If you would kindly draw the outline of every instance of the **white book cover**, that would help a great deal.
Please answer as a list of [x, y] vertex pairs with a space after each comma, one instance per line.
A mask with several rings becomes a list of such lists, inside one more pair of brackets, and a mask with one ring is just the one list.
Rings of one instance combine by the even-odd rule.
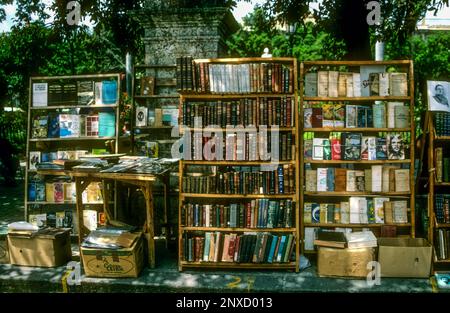
[[360, 219], [359, 219], [361, 224], [368, 224], [368, 211], [367, 200], [365, 197], [361, 197], [359, 200], [359, 209]]
[[316, 97], [317, 95], [317, 89], [318, 83], [317, 78], [318, 80], [318, 74], [316, 73], [309, 73], [305, 74], [305, 96], [308, 97]]
[[368, 160], [376, 160], [376, 137], [370, 136], [372, 137], [367, 137], [367, 142], [368, 156]]
[[407, 74], [408, 73], [390, 73], [390, 85], [389, 89], [390, 93], [390, 96], [407, 96], [408, 87]]
[[324, 157], [323, 150], [323, 138], [313, 138], [313, 154], [312, 159], [315, 160], [323, 160], [323, 155]]
[[354, 170], [347, 170], [346, 173], [346, 191], [349, 192], [354, 192], [357, 190], [356, 183], [356, 171]]
[[361, 216], [360, 213], [361, 197], [350, 197], [349, 200], [349, 208], [350, 206], [349, 215], [349, 220], [350, 224], [359, 224], [361, 223], [360, 216]]
[[211, 227], [211, 211], [212, 205], [205, 205], [206, 216], [205, 219], [205, 226], [207, 227]]
[[44, 107], [48, 105], [48, 83], [33, 83], [32, 92], [32, 106], [35, 107]]
[[428, 105], [428, 111], [437, 111], [450, 112], [449, 100], [450, 98], [450, 82], [442, 81], [427, 81]]
[[361, 91], [361, 96], [364, 97], [369, 97], [370, 95], [370, 82], [369, 75], [372, 73], [382, 73], [386, 72], [386, 66], [382, 65], [361, 65], [360, 68]]
[[392, 202], [392, 206], [393, 222], [396, 223], [406, 223], [408, 222], [407, 211], [407, 201], [405, 200], [400, 200], [398, 201], [394, 201]]
[[349, 97], [354, 97], [354, 87], [353, 78], [355, 73], [348, 73], [348, 75], [346, 77], [346, 96]]
[[318, 74], [318, 96], [321, 97], [328, 97], [328, 87], [329, 89], [328, 80], [328, 72], [326, 71], [319, 71]]
[[95, 105], [101, 105], [103, 104], [102, 95], [102, 88], [103, 90], [102, 82], [95, 82], [94, 87], [94, 93]]
[[370, 247], [377, 247], [377, 239], [374, 234], [370, 231], [362, 231], [360, 232], [355, 232], [347, 233], [345, 234], [347, 241], [348, 248]]
[[83, 210], [83, 223], [86, 228], [91, 231], [96, 230], [97, 228], [97, 211], [93, 210]]
[[357, 116], [358, 118], [357, 109], [358, 105], [346, 105], [345, 108], [345, 113], [346, 115], [345, 120], [345, 124], [346, 128], [353, 128], [357, 127]]
[[361, 77], [360, 73], [353, 73], [353, 97], [361, 97]]
[[372, 182], [371, 184], [372, 188], [372, 192], [382, 192], [382, 173], [383, 175], [382, 167], [384, 166], [380, 165], [372, 165], [371, 169], [372, 173], [371, 174]]
[[395, 107], [397, 106], [401, 106], [405, 105], [401, 102], [388, 102], [387, 105], [387, 120], [388, 128], [395, 128]]
[[389, 73], [380, 73], [379, 76], [379, 96], [389, 96]]
[[305, 237], [304, 248], [305, 250], [310, 251], [314, 250], [314, 242], [318, 228], [312, 227], [305, 227]]
[[317, 190], [318, 192], [323, 191], [327, 191], [327, 168], [318, 168], [317, 171]]
[[328, 71], [328, 96], [331, 97], [338, 97], [338, 86], [339, 72], [337, 71]]
[[385, 197], [375, 197], [374, 200], [375, 219], [375, 223], [380, 224], [384, 224], [384, 202], [390, 201], [390, 199]]

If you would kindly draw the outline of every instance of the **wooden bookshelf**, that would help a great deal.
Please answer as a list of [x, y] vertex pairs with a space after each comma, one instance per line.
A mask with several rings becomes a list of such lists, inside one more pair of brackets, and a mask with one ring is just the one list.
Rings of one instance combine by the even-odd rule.
[[[389, 224], [402, 228], [402, 235], [406, 230], [411, 237], [415, 237], [415, 199], [414, 166], [415, 159], [414, 148], [415, 138], [414, 111], [414, 82], [413, 63], [409, 60], [394, 60], [392, 61], [305, 61], [300, 64], [300, 117], [299, 132], [306, 135], [299, 137], [300, 151], [304, 151], [305, 141], [313, 138], [333, 138], [341, 133], [360, 133], [364, 136], [382, 137], [386, 138], [385, 133], [402, 133], [408, 140], [410, 144], [409, 154], [405, 154], [405, 159], [387, 160], [333, 160], [315, 160], [307, 159], [304, 153], [300, 153], [299, 157], [300, 163], [300, 177], [305, 177], [306, 170], [329, 167], [337, 168], [341, 167], [358, 170], [371, 169], [371, 165], [392, 165], [404, 168], [409, 168], [409, 192], [374, 192], [324, 191], [316, 192], [306, 191], [306, 183], [303, 179], [300, 186], [299, 211], [301, 224], [299, 230], [303, 253], [316, 253], [304, 249], [305, 237], [305, 227], [318, 227], [328, 228], [341, 227], [358, 229], [359, 228], [379, 228], [386, 224], [365, 224], [319, 223], [304, 223], [304, 203], [337, 203], [348, 200], [351, 196], [365, 197], [369, 199], [377, 197], [389, 197], [391, 201], [400, 200], [407, 200], [408, 223]], [[344, 67], [350, 73], [360, 73], [360, 66], [381, 66], [394, 67], [396, 72], [402, 72], [407, 74], [407, 94], [403, 96], [368, 96], [364, 94], [353, 97], [349, 96], [328, 97], [318, 96], [318, 80], [316, 97], [311, 93], [305, 96], [306, 74], [310, 72], [325, 71], [338, 71], [342, 72]], [[386, 127], [380, 128], [371, 127], [372, 124], [359, 124], [354, 127], [337, 127], [314, 125], [307, 127], [303, 124], [305, 108], [320, 107], [324, 104], [338, 103], [343, 106], [345, 111], [351, 105], [370, 107], [375, 103], [382, 102], [402, 102], [409, 107], [409, 127], [389, 127], [386, 120]], [[337, 82], [339, 91], [339, 77]], [[387, 104], [385, 116], [387, 116]]]
[[[185, 101], [195, 102], [200, 101], [237, 100], [246, 98], [252, 101], [258, 101], [263, 98], [272, 99], [281, 99], [287, 97], [292, 98], [291, 117], [293, 123], [292, 127], [277, 127], [278, 131], [291, 133], [293, 137], [292, 145], [296, 145], [292, 153], [292, 159], [288, 161], [279, 161], [274, 163], [278, 165], [294, 166], [295, 193], [267, 194], [221, 194], [191, 193], [183, 190], [183, 178], [192, 166], [212, 167], [245, 166], [257, 166], [274, 164], [266, 161], [230, 160], [217, 161], [201, 160], [181, 160], [179, 168], [180, 185], [179, 224], [179, 253], [178, 267], [180, 271], [190, 268], [233, 269], [282, 269], [299, 270], [300, 247], [298, 231], [300, 223], [298, 207], [300, 178], [298, 164], [299, 148], [297, 144], [298, 136], [297, 61], [293, 58], [226, 58], [224, 59], [200, 59], [194, 60], [194, 65], [204, 63], [208, 65], [215, 64], [244, 64], [248, 63], [267, 64], [281, 64], [280, 69], [284, 66], [290, 68], [293, 74], [291, 78], [292, 92], [245, 92], [241, 93], [231, 92], [212, 93], [207, 91], [185, 90], [180, 91], [180, 125], [183, 120], [182, 114]], [[265, 233], [278, 234], [287, 238], [292, 235], [294, 246], [292, 255], [295, 255], [295, 263], [286, 252], [288, 262], [278, 263], [217, 262], [189, 261], [184, 256], [184, 247], [185, 239], [195, 235], [202, 236], [208, 232], [242, 235], [252, 233], [264, 235]], [[202, 227], [187, 226], [182, 222], [183, 206], [188, 203], [193, 204], [218, 204], [243, 203], [262, 199], [278, 201], [291, 201], [293, 208], [292, 213], [293, 219], [289, 227], [270, 228], [258, 227]], [[187, 127], [187, 131], [209, 132], [213, 133], [217, 132], [226, 133], [227, 127], [213, 127], [193, 128]], [[245, 129], [237, 129], [236, 133], [250, 131]], [[183, 126], [179, 132], [184, 134]], [[238, 114], [250, 114], [242, 111]], [[251, 127], [259, 131], [259, 127]], [[267, 125], [267, 130], [273, 125]], [[251, 80], [256, 79], [250, 75]]]
[[[119, 130], [120, 119], [119, 110], [121, 77], [117, 72], [112, 74], [75, 75], [67, 76], [39, 76], [31, 77], [29, 81], [29, 96], [26, 152], [27, 158], [25, 177], [25, 219], [29, 220], [30, 213], [39, 205], [41, 213], [54, 212], [62, 209], [61, 205], [67, 206], [64, 211], [72, 211], [74, 219], [76, 215], [75, 201], [40, 201], [46, 197], [38, 197], [39, 201], [32, 201], [29, 197], [29, 186], [35, 177], [41, 177], [44, 185], [44, 193], [46, 187], [45, 182], [54, 178], [48, 176], [67, 176], [68, 181], [73, 178], [67, 170], [36, 170], [30, 168], [30, 153], [39, 152], [41, 157], [43, 153], [62, 151], [85, 150], [89, 151], [93, 148], [104, 148], [108, 146], [111, 153], [118, 153], [120, 131]], [[55, 114], [67, 114], [64, 110], [79, 109], [81, 115], [87, 115], [87, 112], [111, 112], [115, 118], [114, 136], [101, 137], [97, 136], [82, 136], [86, 129], [81, 129], [84, 123], [80, 122], [80, 137], [40, 138], [31, 138], [34, 126], [34, 117]], [[92, 83], [92, 97], [89, 101], [93, 101], [97, 94], [94, 87], [94, 82], [114, 80], [117, 84], [115, 94], [116, 103], [88, 105], [84, 102], [80, 102], [78, 90], [78, 82]], [[36, 94], [32, 91], [35, 83], [47, 83], [47, 87], [45, 99], [45, 106], [33, 106]], [[68, 83], [72, 84], [71, 93], [60, 91], [62, 87], [51, 90], [50, 85], [55, 84], [65, 85]], [[50, 122], [48, 117], [46, 135], [49, 135]], [[85, 204], [97, 206], [103, 204], [98, 202]], [[54, 96], [60, 97], [56, 102]], [[73, 231], [78, 233], [78, 229]]]
[[[446, 141], [450, 140], [450, 136], [438, 136], [436, 129], [435, 113], [428, 111], [425, 116], [427, 128], [424, 130], [426, 137], [427, 145], [428, 171], [427, 175], [428, 181], [428, 240], [433, 245], [436, 252], [435, 255], [434, 264], [433, 268], [439, 267], [439, 269], [450, 269], [450, 255], [448, 260], [437, 260], [437, 251], [439, 243], [437, 231], [450, 231], [450, 223], [442, 223], [438, 222], [436, 210], [436, 194], [450, 194], [450, 182], [438, 181], [436, 170], [438, 166], [436, 158], [436, 151], [438, 148], [442, 148], [443, 157], [448, 157], [448, 146]], [[442, 160], [441, 168], [442, 172], [442, 180], [444, 180], [444, 168], [443, 159]], [[445, 210], [444, 206], [441, 210]], [[450, 245], [448, 241], [446, 245]]]

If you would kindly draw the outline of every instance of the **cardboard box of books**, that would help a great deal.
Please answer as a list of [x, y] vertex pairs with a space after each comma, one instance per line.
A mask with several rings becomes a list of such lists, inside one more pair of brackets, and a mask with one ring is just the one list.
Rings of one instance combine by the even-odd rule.
[[101, 229], [93, 231], [81, 245], [80, 249], [85, 275], [89, 277], [106, 277], [111, 278], [138, 277], [143, 267], [144, 259], [144, 249], [142, 233], [135, 233]]
[[432, 259], [432, 247], [426, 239], [420, 238], [400, 238], [378, 238], [378, 243], [379, 247], [378, 254], [378, 262], [380, 263], [381, 277], [421, 277], [426, 278], [430, 276], [431, 263]]
[[56, 228], [48, 228], [33, 232], [31, 231], [10, 230], [8, 233], [7, 240], [10, 259], [10, 263], [15, 265], [45, 267], [55, 267], [64, 265], [71, 260], [72, 255], [71, 250], [70, 229]]
[[355, 277], [366, 278], [371, 271], [371, 267], [367, 268], [368, 263], [375, 260], [374, 248], [370, 247], [358, 248], [346, 248], [344, 249], [319, 246], [318, 249], [318, 272], [319, 276]]

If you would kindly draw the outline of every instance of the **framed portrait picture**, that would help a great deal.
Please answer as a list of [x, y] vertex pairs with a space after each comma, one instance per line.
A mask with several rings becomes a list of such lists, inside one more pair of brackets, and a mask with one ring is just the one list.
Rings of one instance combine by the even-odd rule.
[[450, 112], [450, 82], [440, 81], [427, 81], [428, 105], [428, 111], [439, 111]]

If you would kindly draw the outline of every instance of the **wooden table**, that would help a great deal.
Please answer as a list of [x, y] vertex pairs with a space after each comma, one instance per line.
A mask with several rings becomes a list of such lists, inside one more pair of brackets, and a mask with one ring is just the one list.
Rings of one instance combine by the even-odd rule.
[[146, 221], [142, 228], [148, 244], [148, 264], [151, 268], [155, 267], [154, 220], [154, 210], [152, 188], [155, 181], [159, 178], [164, 184], [164, 212], [165, 219], [167, 219], [168, 205], [168, 176], [169, 170], [159, 175], [145, 174], [119, 173], [111, 173], [89, 172], [73, 171], [63, 170], [59, 171], [49, 170], [38, 170], [39, 174], [48, 175], [66, 175], [74, 178], [76, 185], [76, 197], [77, 219], [79, 227], [79, 245], [90, 232], [84, 225], [83, 218], [83, 207], [82, 194], [91, 182], [102, 182], [103, 192], [103, 207], [107, 221], [112, 221], [113, 219], [109, 209], [109, 196], [110, 192], [107, 186], [108, 181], [121, 182], [139, 187], [144, 196], [146, 204]]

